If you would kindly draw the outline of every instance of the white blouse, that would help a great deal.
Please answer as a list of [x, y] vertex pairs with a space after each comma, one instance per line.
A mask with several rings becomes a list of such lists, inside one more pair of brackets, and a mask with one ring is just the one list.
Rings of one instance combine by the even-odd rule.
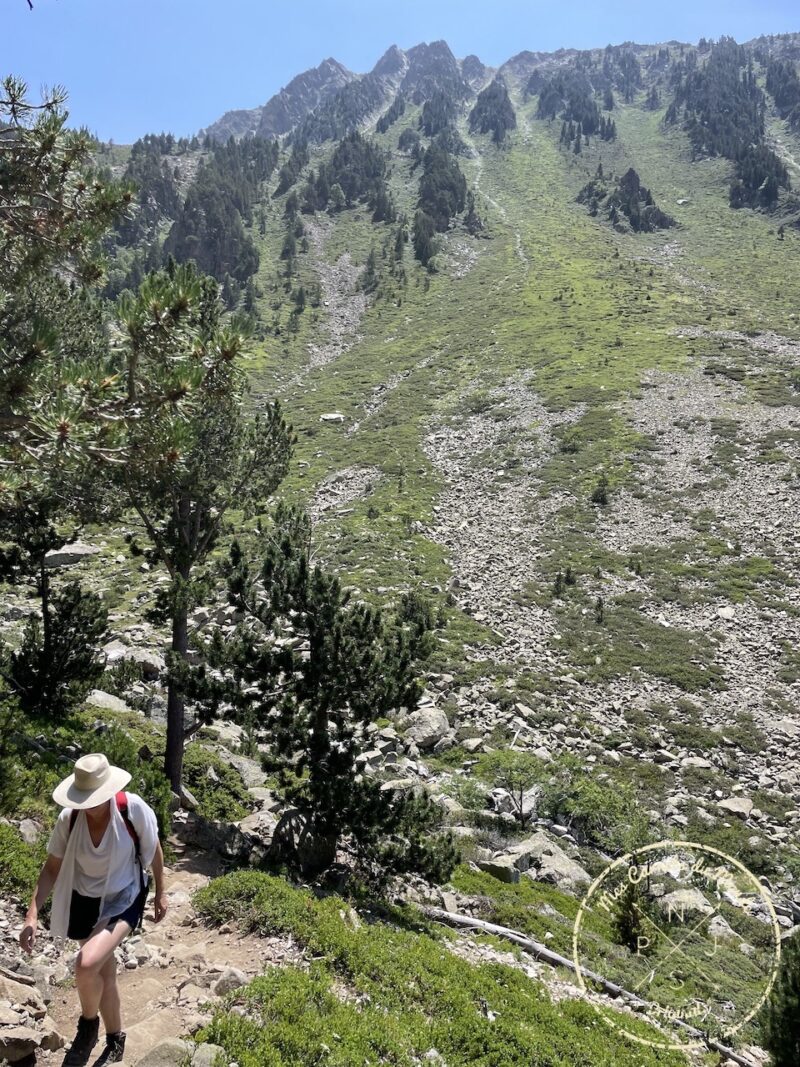
[[[110, 918], [123, 912], [135, 901], [140, 889], [140, 881], [134, 843], [113, 797], [111, 803], [112, 815], [100, 844], [96, 847], [92, 841], [85, 812], [79, 812], [71, 833], [69, 828], [72, 809], [66, 808], [59, 815], [48, 844], [48, 853], [63, 860], [54, 888], [50, 930], [55, 937], [66, 937], [72, 892], [101, 899], [99, 919], [96, 929], [102, 929]], [[151, 807], [135, 793], [127, 793], [129, 820], [138, 834], [142, 864], [146, 867], [152, 863], [158, 843], [157, 819]]]

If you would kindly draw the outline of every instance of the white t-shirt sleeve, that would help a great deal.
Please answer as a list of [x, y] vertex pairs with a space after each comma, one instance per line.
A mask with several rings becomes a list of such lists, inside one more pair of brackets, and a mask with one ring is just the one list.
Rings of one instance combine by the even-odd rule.
[[47, 848], [48, 853], [58, 858], [63, 858], [66, 851], [69, 835], [69, 826], [72, 809], [64, 808], [61, 812], [55, 824], [50, 837]]
[[141, 797], [133, 793], [128, 793], [128, 807], [130, 820], [139, 837], [141, 859], [145, 867], [150, 866], [155, 855], [158, 843], [158, 827], [156, 815], [153, 810]]

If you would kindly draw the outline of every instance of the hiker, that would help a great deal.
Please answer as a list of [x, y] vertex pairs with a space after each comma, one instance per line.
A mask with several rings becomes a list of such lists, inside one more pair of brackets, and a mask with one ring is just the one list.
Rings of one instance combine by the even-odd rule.
[[48, 857], [41, 870], [20, 937], [21, 947], [30, 954], [36, 937], [38, 914], [53, 890], [50, 929], [54, 937], [75, 939], [80, 945], [74, 974], [82, 1011], [75, 1038], [64, 1059], [64, 1067], [84, 1067], [98, 1040], [100, 1015], [106, 1031], [106, 1046], [98, 1064], [122, 1062], [125, 1042], [117, 982], [115, 949], [141, 922], [149, 886], [144, 867], [152, 867], [155, 884], [154, 920], [159, 923], [167, 911], [163, 858], [155, 813], [139, 795], [121, 791], [132, 777], [127, 771], [110, 765], [105, 755], [94, 753], [77, 759], [73, 772], [53, 790], [53, 800], [63, 806], [48, 843]]

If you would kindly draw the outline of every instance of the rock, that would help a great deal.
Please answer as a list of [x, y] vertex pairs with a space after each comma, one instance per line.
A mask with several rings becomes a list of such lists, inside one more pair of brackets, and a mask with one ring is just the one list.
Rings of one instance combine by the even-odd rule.
[[736, 933], [725, 919], [720, 915], [715, 915], [710, 921], [708, 925], [709, 934], [714, 938], [722, 940], [728, 940], [726, 939], [741, 941], [741, 937]]
[[170, 1038], [161, 1042], [150, 1050], [144, 1057], [137, 1062], [137, 1067], [184, 1067], [186, 1063], [191, 1063], [195, 1048], [192, 1043], [175, 1038]]
[[129, 646], [119, 640], [115, 639], [104, 645], [102, 650], [106, 657], [106, 663], [110, 666], [122, 660], [127, 657], [131, 650]]
[[393, 791], [402, 792], [414, 792], [419, 795], [423, 794], [425, 790], [423, 785], [415, 778], [396, 778], [385, 781], [381, 785], [381, 792]]
[[66, 1041], [58, 1032], [52, 1020], [45, 1015], [37, 1027], [21, 1024], [0, 1026], [0, 1061], [12, 1064], [25, 1061], [39, 1050], [54, 1051], [63, 1047]]
[[702, 757], [693, 756], [689, 756], [681, 759], [681, 768], [691, 768], [712, 769], [713, 767], [712, 763], [708, 760]]
[[191, 812], [195, 812], [199, 807], [199, 803], [196, 798], [186, 786], [182, 785], [180, 794], [182, 806]]
[[278, 821], [277, 817], [266, 808], [251, 814], [239, 821], [238, 826], [243, 833], [250, 835], [267, 845], [271, 840]]
[[420, 751], [426, 751], [432, 749], [438, 740], [446, 735], [449, 730], [449, 724], [446, 716], [442, 710], [432, 705], [428, 705], [413, 712], [410, 718], [410, 723], [405, 733], [406, 741], [415, 744]]
[[103, 710], [119, 712], [130, 712], [132, 709], [122, 700], [115, 696], [104, 691], [95, 689], [90, 692], [86, 698], [86, 704]]
[[46, 1014], [46, 1006], [41, 995], [34, 985], [25, 984], [21, 981], [12, 980], [4, 975], [0, 975], [0, 1001], [5, 1001], [22, 1008], [36, 1020], [43, 1019]]
[[540, 831], [523, 841], [518, 843], [508, 852], [508, 856], [520, 870], [536, 880], [555, 885], [559, 888], [569, 890], [581, 884], [588, 884], [591, 880], [590, 876], [578, 862], [569, 857], [565, 851], [544, 832]]
[[716, 613], [719, 618], [728, 621], [734, 620], [736, 616], [735, 608], [731, 606], [724, 606], [719, 608], [718, 608]]
[[226, 967], [219, 978], [212, 984], [211, 988], [213, 993], [217, 996], [222, 996], [247, 984], [249, 980], [246, 973], [234, 967]]
[[665, 764], [675, 762], [678, 757], [673, 753], [666, 749], [661, 749], [654, 754], [653, 761], [658, 764]]
[[281, 802], [270, 789], [264, 787], [256, 786], [247, 789], [248, 794], [260, 805], [262, 810], [271, 812], [275, 812], [279, 810], [281, 806]]
[[125, 658], [132, 660], [139, 664], [142, 674], [142, 678], [146, 681], [156, 681], [166, 672], [166, 665], [164, 657], [154, 650], [138, 649], [129, 649]]
[[331, 423], [344, 423], [345, 416], [341, 413], [335, 412], [333, 413], [325, 413], [320, 415], [319, 421]]
[[39, 828], [33, 820], [29, 819], [23, 819], [19, 824], [18, 828], [20, 835], [25, 843], [29, 845], [35, 844], [40, 832]]
[[732, 797], [718, 802], [717, 807], [744, 820], [750, 816], [753, 810], [753, 801], [746, 797]]
[[222, 1047], [211, 1043], [204, 1043], [197, 1046], [191, 1062], [191, 1067], [218, 1067], [219, 1064], [228, 1063], [227, 1055]]
[[686, 888], [676, 890], [659, 898], [659, 905], [665, 915], [672, 917], [677, 917], [681, 922], [686, 914], [712, 915], [715, 910], [700, 890], [696, 888]]
[[482, 750], [484, 745], [483, 738], [477, 737], [472, 737], [464, 740], [461, 744], [465, 751], [471, 754]]
[[478, 860], [477, 865], [480, 869], [490, 874], [502, 882], [510, 884], [517, 884], [520, 879], [520, 871], [515, 865], [513, 859], [508, 856], [501, 856], [501, 857], [488, 860]]
[[258, 842], [252, 834], [242, 831], [238, 824], [208, 819], [196, 812], [187, 812], [184, 820], [175, 822], [174, 829], [176, 834], [183, 843], [194, 846], [202, 851], [213, 852], [225, 857], [248, 864], [263, 859], [263, 848], [258, 849]]
[[79, 542], [75, 542], [57, 549], [53, 549], [46, 553], [45, 564], [48, 569], [53, 569], [78, 564], [92, 557], [100, 552], [99, 548]]

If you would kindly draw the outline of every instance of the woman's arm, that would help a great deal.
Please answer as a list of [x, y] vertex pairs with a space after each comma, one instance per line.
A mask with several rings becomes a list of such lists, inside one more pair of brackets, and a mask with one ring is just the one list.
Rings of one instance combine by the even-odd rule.
[[49, 854], [41, 870], [33, 896], [25, 919], [25, 923], [20, 934], [20, 944], [24, 951], [28, 953], [32, 952], [37, 930], [39, 912], [49, 897], [62, 865], [63, 858]]
[[168, 906], [164, 880], [164, 860], [162, 848], [160, 841], [158, 841], [153, 859], [151, 865], [154, 877], [155, 885], [154, 920], [157, 923], [163, 919], [167, 911]]

